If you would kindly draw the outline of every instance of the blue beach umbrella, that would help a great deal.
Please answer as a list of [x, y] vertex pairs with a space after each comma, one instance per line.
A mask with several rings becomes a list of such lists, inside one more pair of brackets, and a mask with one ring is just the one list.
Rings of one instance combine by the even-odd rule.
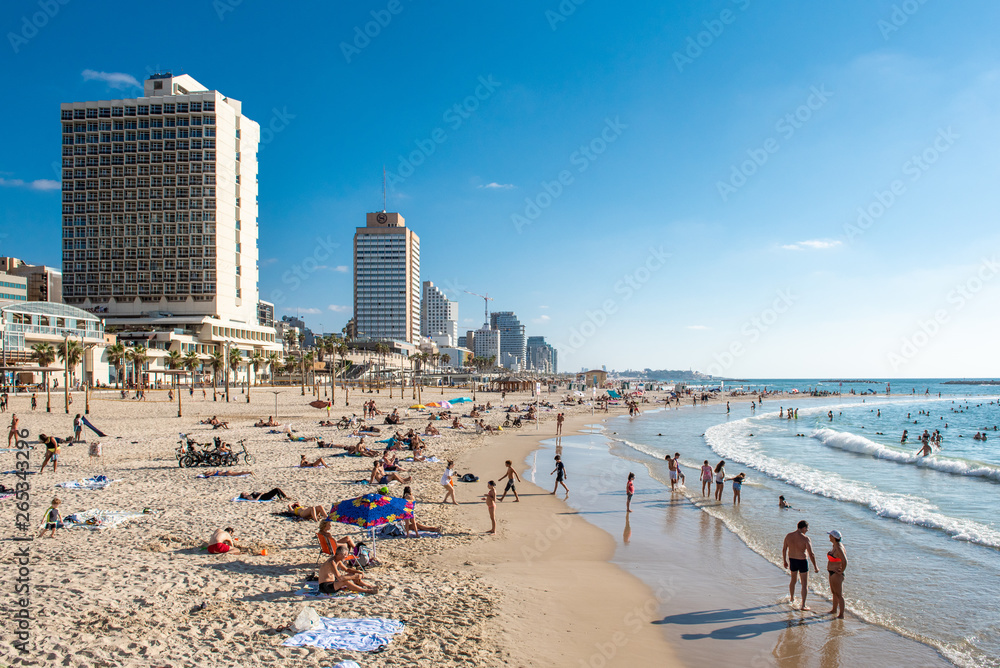
[[361, 496], [341, 501], [332, 506], [328, 517], [331, 521], [356, 526], [364, 529], [372, 528], [373, 551], [375, 539], [374, 527], [383, 525], [400, 520], [412, 519], [414, 507], [412, 502], [405, 499], [376, 493], [371, 493]]
[[465, 403], [470, 402], [473, 400], [467, 397], [461, 397], [455, 399], [449, 400], [449, 403], [455, 404], [458, 403]]

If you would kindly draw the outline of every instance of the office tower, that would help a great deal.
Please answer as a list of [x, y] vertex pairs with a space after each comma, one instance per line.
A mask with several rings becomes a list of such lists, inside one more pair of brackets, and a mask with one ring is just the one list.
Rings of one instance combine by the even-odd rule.
[[510, 311], [496, 312], [490, 314], [490, 328], [500, 332], [500, 355], [510, 354], [504, 357], [510, 369], [512, 364], [518, 364], [524, 366], [526, 362], [526, 349], [525, 328], [519, 321], [514, 312]]
[[413, 344], [419, 337], [421, 318], [419, 237], [407, 227], [401, 214], [383, 212], [367, 213], [365, 227], [356, 228], [354, 239], [354, 312], [357, 337], [363, 340], [389, 339]]
[[528, 337], [526, 346], [527, 350], [527, 368], [546, 373], [557, 373], [556, 356], [556, 351], [554, 347], [546, 342], [543, 336]]
[[448, 299], [446, 295], [430, 281], [424, 281], [421, 304], [421, 337], [433, 337], [438, 345], [452, 347], [458, 344], [458, 303]]
[[501, 343], [500, 332], [485, 325], [474, 332], [473, 349], [474, 356], [487, 359], [493, 358], [494, 363], [499, 364], [501, 360]]
[[63, 302], [100, 314], [118, 332], [152, 329], [159, 335], [149, 346], [172, 349], [191, 350], [206, 354], [223, 343], [244, 351], [275, 349], [273, 328], [258, 326], [257, 175], [258, 124], [241, 113], [241, 102], [204, 86], [188, 75], [150, 75], [139, 98], [65, 103], [61, 105], [62, 160]]

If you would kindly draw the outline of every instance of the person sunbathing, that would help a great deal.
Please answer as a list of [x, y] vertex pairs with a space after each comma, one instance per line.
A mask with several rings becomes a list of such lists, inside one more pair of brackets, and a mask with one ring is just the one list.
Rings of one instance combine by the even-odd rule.
[[403, 498], [414, 504], [414, 510], [411, 514], [411, 518], [407, 519], [404, 524], [407, 537], [412, 530], [416, 538], [420, 538], [420, 531], [436, 533], [440, 534], [440, 528], [424, 525], [416, 521], [415, 516], [415, 506], [416, 502], [410, 487], [406, 486], [403, 491]]
[[397, 471], [405, 471], [405, 469], [398, 465], [398, 461], [396, 456], [392, 454], [390, 450], [386, 450], [382, 457], [382, 464], [384, 471], [388, 472]]
[[215, 472], [201, 474], [196, 477], [202, 477], [206, 478], [213, 477], [236, 477], [248, 475], [256, 475], [251, 471], [242, 471], [220, 470], [213, 471]]
[[291, 442], [313, 442], [317, 441], [317, 438], [313, 436], [294, 436], [290, 433], [287, 433], [288, 440]]
[[466, 429], [466, 426], [461, 423], [458, 417], [457, 417], [453, 419], [451, 427], [454, 429]]
[[305, 454], [302, 454], [300, 460], [299, 467], [303, 468], [320, 467], [327, 467], [327, 465], [321, 456], [314, 461], [310, 462], [308, 461]]
[[333, 556], [322, 565], [319, 572], [318, 581], [319, 593], [332, 594], [345, 589], [354, 592], [368, 594], [376, 594], [378, 590], [377, 586], [363, 581], [361, 571], [348, 566], [345, 561], [348, 555], [349, 549], [346, 545], [340, 545]]
[[440, 436], [440, 431], [429, 422], [424, 432], [425, 435], [434, 436]]
[[476, 418], [480, 417], [480, 413], [477, 409], [473, 408], [469, 415], [470, 418]]
[[369, 484], [376, 484], [385, 485], [392, 481], [396, 481], [406, 485], [411, 482], [411, 477], [404, 478], [394, 472], [386, 472], [383, 467], [381, 461], [376, 459], [373, 463], [373, 469], [370, 477]]
[[276, 423], [273, 418], [273, 416], [269, 416], [266, 422], [262, 419], [257, 422], [253, 425], [256, 427], [274, 427], [281, 426], [280, 423]]
[[363, 425], [356, 430], [352, 435], [358, 436], [365, 433], [370, 434], [380, 434], [381, 430], [377, 427], [368, 425]]
[[214, 531], [209, 540], [207, 549], [209, 554], [223, 554], [231, 551], [237, 554], [241, 553], [241, 549], [235, 546], [237, 539], [233, 536], [234, 532], [233, 527], [228, 527], [224, 529], [218, 529]]
[[269, 501], [274, 498], [278, 498], [282, 500], [286, 500], [290, 498], [279, 488], [273, 488], [272, 490], [262, 493], [257, 492], [247, 493], [245, 492], [240, 494], [238, 498], [247, 501]]
[[385, 420], [385, 424], [396, 425], [401, 424], [401, 419], [396, 409], [390, 415], [386, 416]]
[[293, 502], [287, 506], [288, 511], [298, 517], [305, 519], [309, 519], [317, 522], [326, 517], [327, 513], [322, 506], [302, 506], [297, 502]]
[[424, 452], [424, 447], [422, 443], [413, 448], [412, 456], [414, 461], [425, 461]]

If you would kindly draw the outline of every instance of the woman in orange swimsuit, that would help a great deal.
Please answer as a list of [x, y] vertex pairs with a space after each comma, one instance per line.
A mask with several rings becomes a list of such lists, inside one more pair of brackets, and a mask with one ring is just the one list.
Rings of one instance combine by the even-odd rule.
[[843, 584], [848, 561], [845, 550], [842, 545], [842, 534], [836, 530], [828, 532], [832, 546], [831, 550], [827, 553], [829, 581], [833, 603], [833, 609], [826, 614], [836, 614], [839, 619], [844, 619], [845, 603], [843, 592]]

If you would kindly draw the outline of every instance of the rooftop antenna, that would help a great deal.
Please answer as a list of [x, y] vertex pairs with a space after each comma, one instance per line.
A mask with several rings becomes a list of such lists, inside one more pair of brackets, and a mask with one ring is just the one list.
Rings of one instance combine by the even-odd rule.
[[386, 174], [385, 167], [383, 164], [383, 207], [382, 212], [385, 213], [386, 211]]

